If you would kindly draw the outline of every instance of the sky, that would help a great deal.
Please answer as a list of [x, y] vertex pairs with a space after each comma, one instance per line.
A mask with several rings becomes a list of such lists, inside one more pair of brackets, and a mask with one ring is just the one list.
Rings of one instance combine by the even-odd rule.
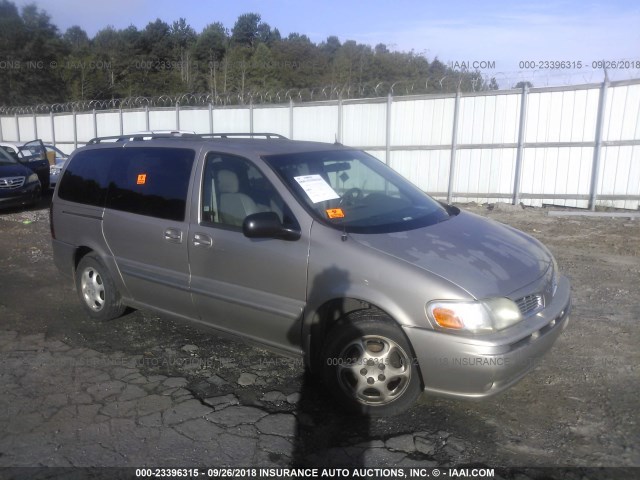
[[[620, 80], [640, 77], [640, 2], [636, 0], [568, 0], [552, 2], [543, 0], [483, 0], [394, 0], [236, 0], [232, 1], [212, 0], [13, 0], [20, 7], [32, 2], [49, 14], [62, 33], [72, 25], [79, 25], [92, 37], [101, 29], [109, 25], [119, 29], [133, 25], [140, 29], [158, 18], [170, 24], [182, 16], [198, 33], [209, 23], [220, 22], [230, 30], [240, 14], [259, 13], [264, 21], [284, 35], [295, 32], [306, 35], [317, 44], [333, 34], [342, 41], [353, 40], [373, 46], [384, 42], [391, 50], [412, 51], [423, 54], [430, 60], [435, 58], [454, 67], [466, 66], [471, 70], [479, 69], [486, 77], [495, 77], [503, 88], [527, 79], [537, 86], [601, 82], [603, 78], [602, 61], [607, 62], [609, 79]], [[550, 69], [552, 61], [565, 61], [564, 68]]]

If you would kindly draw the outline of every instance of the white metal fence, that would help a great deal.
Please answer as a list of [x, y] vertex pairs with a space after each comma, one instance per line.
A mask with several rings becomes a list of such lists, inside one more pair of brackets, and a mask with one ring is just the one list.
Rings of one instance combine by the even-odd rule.
[[462, 202], [506, 201], [531, 205], [552, 204], [588, 208], [603, 205], [631, 209], [640, 209], [640, 83], [640, 79], [565, 87], [552, 87], [470, 93], [394, 97], [264, 105], [153, 108], [65, 113], [0, 116], [0, 141], [27, 141], [38, 137], [68, 152], [96, 137], [150, 130], [173, 129], [191, 130], [198, 133], [243, 132], [274, 132], [296, 140], [335, 141], [363, 149], [384, 161], [435, 197]]

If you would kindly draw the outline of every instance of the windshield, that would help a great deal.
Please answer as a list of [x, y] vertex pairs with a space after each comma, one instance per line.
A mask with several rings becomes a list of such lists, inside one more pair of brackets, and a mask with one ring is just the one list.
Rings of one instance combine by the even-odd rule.
[[303, 205], [319, 220], [336, 228], [355, 233], [379, 233], [405, 231], [430, 225], [448, 219], [450, 215], [444, 207], [393, 170], [365, 152], [353, 150], [326, 151], [267, 156], [263, 159], [271, 166]]
[[40, 140], [34, 140], [23, 145], [19, 147], [20, 156], [25, 160], [30, 162], [42, 160], [46, 160], [46, 151], [43, 145]]
[[8, 154], [4, 148], [0, 148], [0, 166], [13, 165], [17, 164], [18, 163], [12, 156]]

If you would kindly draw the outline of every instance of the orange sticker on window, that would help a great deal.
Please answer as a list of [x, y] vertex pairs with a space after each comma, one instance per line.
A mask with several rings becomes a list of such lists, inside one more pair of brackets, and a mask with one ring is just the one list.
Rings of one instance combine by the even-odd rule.
[[138, 174], [136, 183], [139, 185], [144, 185], [146, 182], [146, 174]]
[[326, 213], [329, 219], [342, 218], [345, 216], [343, 210], [340, 208], [337, 208], [333, 209], [326, 209]]

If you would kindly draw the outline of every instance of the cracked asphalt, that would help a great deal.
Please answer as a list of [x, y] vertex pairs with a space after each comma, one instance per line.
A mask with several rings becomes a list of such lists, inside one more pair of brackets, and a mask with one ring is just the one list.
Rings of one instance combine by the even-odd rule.
[[[256, 401], [242, 402], [235, 393], [225, 393], [204, 397], [189, 389], [190, 381], [184, 377], [145, 373], [145, 365], [169, 364], [170, 360], [152, 361], [142, 355], [127, 355], [121, 352], [104, 353], [85, 347], [74, 347], [60, 340], [47, 339], [44, 333], [25, 334], [3, 329], [0, 333], [0, 377], [4, 390], [0, 399], [2, 430], [0, 442], [0, 466], [133, 466], [170, 467], [190, 465], [205, 466], [288, 466], [294, 464], [369, 466], [410, 465], [435, 466], [434, 455], [441, 446], [457, 455], [465, 451], [465, 443], [446, 432], [417, 431], [381, 440], [362, 439], [347, 446], [336, 444], [322, 450], [301, 449], [298, 439], [301, 430], [317, 431], [322, 429], [313, 415], [303, 415], [296, 407], [304, 400], [298, 391], [287, 395], [277, 390], [269, 390]], [[207, 379], [213, 391], [222, 386], [232, 390], [262, 384], [259, 374], [243, 372], [233, 386], [217, 374]], [[185, 351], [194, 352], [198, 347], [189, 344]]]
[[[403, 415], [382, 420], [344, 416], [321, 385], [306, 375], [300, 360], [288, 359], [187, 323], [138, 310], [112, 322], [96, 323], [83, 314], [71, 282], [62, 277], [52, 264], [46, 200], [32, 211], [0, 211], [0, 467], [40, 466], [195, 467], [230, 466], [316, 466], [419, 467], [459, 465], [592, 467], [607, 466], [640, 467], [640, 438], [637, 420], [640, 296], [637, 288], [640, 269], [640, 222], [621, 219], [552, 219], [541, 209], [511, 209], [472, 207], [475, 211], [511, 224], [538, 237], [550, 247], [572, 280], [575, 300], [573, 322], [538, 368], [508, 392], [483, 402], [465, 402], [427, 397]], [[523, 471], [512, 478], [529, 478]]]

